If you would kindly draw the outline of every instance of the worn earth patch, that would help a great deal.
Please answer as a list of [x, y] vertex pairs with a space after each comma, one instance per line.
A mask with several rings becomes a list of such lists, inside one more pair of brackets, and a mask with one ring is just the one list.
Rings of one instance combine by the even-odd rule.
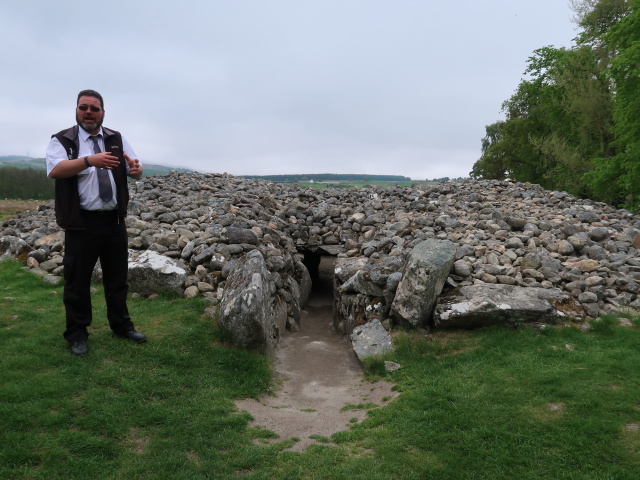
[[[252, 425], [270, 430], [279, 436], [275, 439], [260, 439], [261, 442], [279, 442], [294, 438], [299, 439], [289, 450], [301, 451], [311, 444], [318, 443], [327, 444], [327, 440], [334, 433], [345, 430], [365, 419], [368, 409], [381, 407], [398, 396], [391, 383], [383, 381], [371, 383], [364, 380], [363, 371], [347, 338], [337, 334], [333, 328], [331, 287], [332, 280], [323, 279], [328, 285], [323, 288], [315, 288], [306, 309], [302, 314], [300, 331], [283, 338], [276, 350], [274, 369], [279, 387], [273, 396], [265, 395], [258, 400], [248, 399], [236, 401], [237, 408], [248, 412], [254, 418]], [[324, 261], [321, 265], [321, 276], [333, 276], [333, 263], [327, 266]]]
[[19, 214], [27, 210], [37, 210], [40, 205], [47, 202], [46, 201], [30, 200], [18, 200], [7, 199], [3, 200], [0, 200], [0, 222], [16, 216]]

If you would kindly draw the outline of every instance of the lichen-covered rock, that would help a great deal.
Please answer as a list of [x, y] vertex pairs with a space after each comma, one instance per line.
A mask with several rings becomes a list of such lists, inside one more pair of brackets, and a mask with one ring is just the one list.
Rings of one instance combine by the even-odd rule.
[[455, 261], [456, 247], [452, 242], [445, 240], [428, 239], [416, 245], [410, 253], [404, 270], [402, 279], [397, 288], [395, 297], [391, 306], [391, 315], [398, 323], [415, 327], [423, 326], [430, 320], [433, 309]]
[[278, 338], [278, 328], [273, 307], [275, 287], [270, 280], [270, 276], [261, 253], [255, 249], [239, 260], [238, 268], [234, 269], [227, 278], [224, 294], [220, 306], [218, 317], [218, 324], [223, 332], [229, 336], [237, 345], [269, 354], [273, 354]]
[[439, 298], [434, 312], [434, 325], [439, 328], [475, 328], [496, 325], [507, 325], [512, 326], [523, 323], [547, 323], [554, 324], [571, 316], [578, 317], [583, 313], [582, 309], [573, 302], [569, 296], [556, 289], [529, 288], [506, 285], [484, 285], [465, 286], [451, 291]]
[[354, 350], [359, 360], [361, 361], [368, 357], [383, 355], [393, 350], [393, 342], [391, 337], [382, 325], [380, 321], [376, 319], [361, 326], [356, 327], [351, 334], [350, 337]]
[[187, 276], [187, 271], [181, 264], [170, 258], [150, 250], [145, 251], [141, 253], [130, 250], [129, 270], [128, 281], [132, 290], [143, 295], [148, 295], [162, 290], [175, 292], [182, 295], [185, 281]]
[[25, 262], [31, 249], [26, 241], [16, 236], [10, 235], [6, 235], [4, 236], [0, 236], [0, 260], [7, 258], [17, 258], [20, 260]]

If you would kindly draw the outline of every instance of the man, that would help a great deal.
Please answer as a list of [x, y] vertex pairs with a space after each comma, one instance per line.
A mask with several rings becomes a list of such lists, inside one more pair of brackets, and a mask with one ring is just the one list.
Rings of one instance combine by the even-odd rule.
[[128, 241], [125, 220], [129, 198], [127, 176], [138, 179], [142, 176], [143, 168], [129, 144], [119, 132], [102, 127], [105, 114], [103, 98], [97, 91], [83, 90], [78, 94], [76, 113], [77, 125], [54, 134], [46, 150], [47, 176], [55, 180], [55, 211], [57, 224], [65, 230], [64, 279], [64, 302], [66, 313], [66, 329], [63, 336], [71, 344], [71, 353], [80, 357], [88, 352], [88, 327], [92, 320], [90, 289], [92, 273], [98, 258], [101, 264], [109, 325], [115, 335], [143, 344], [147, 338], [135, 330], [127, 309]]

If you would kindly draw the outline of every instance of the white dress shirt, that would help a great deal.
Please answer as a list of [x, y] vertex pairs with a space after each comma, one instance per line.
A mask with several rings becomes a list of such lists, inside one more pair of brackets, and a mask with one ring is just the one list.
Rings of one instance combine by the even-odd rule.
[[[99, 196], [99, 192], [98, 179], [96, 167], [92, 166], [83, 170], [78, 173], [78, 187], [80, 199], [80, 208], [87, 210], [110, 210], [115, 209], [117, 205], [117, 201], [115, 193], [111, 201], [107, 202], [103, 202]], [[57, 138], [52, 137], [46, 150], [47, 175], [49, 175], [59, 162], [69, 159], [67, 153], [62, 145]], [[83, 158], [87, 156], [93, 155], [93, 142], [90, 137], [91, 135], [82, 128], [78, 127], [79, 147], [78, 158]], [[123, 152], [128, 155], [132, 160], [138, 158], [129, 143], [122, 136], [123, 148]], [[112, 173], [108, 170], [113, 192], [117, 192]], [[102, 135], [97, 141], [104, 152], [104, 143]], [[126, 164], [127, 175], [129, 172], [129, 165]], [[98, 134], [103, 135], [102, 126]]]

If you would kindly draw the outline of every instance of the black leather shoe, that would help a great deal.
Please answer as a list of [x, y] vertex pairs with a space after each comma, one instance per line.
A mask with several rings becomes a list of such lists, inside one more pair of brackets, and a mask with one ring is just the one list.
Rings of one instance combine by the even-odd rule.
[[147, 340], [146, 336], [141, 333], [136, 331], [137, 330], [133, 330], [122, 334], [116, 334], [120, 337], [129, 339], [137, 343], [145, 343]]
[[76, 356], [82, 356], [87, 354], [88, 352], [88, 346], [86, 341], [76, 341], [78, 342], [73, 342], [71, 346], [71, 353]]

